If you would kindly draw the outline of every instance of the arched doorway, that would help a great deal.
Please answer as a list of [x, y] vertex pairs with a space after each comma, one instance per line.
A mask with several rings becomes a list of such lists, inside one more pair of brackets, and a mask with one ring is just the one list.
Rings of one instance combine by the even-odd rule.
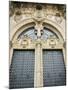
[[12, 42], [13, 43], [12, 47], [13, 51], [12, 59], [10, 67], [10, 88], [22, 88], [39, 87], [46, 86], [65, 85], [65, 66], [63, 52], [63, 45], [64, 41], [63, 40], [62, 35], [59, 34], [57, 30], [57, 33], [54, 27], [54, 30], [50, 29], [46, 26], [42, 25], [43, 29], [42, 29], [38, 27], [33, 26], [26, 29], [18, 33], [16, 31], [16, 36], [14, 38]]

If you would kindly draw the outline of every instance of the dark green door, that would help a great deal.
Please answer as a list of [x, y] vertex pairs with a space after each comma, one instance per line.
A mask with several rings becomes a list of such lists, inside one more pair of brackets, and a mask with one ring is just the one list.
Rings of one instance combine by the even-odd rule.
[[10, 88], [29, 88], [34, 87], [34, 63], [35, 59], [34, 50], [14, 50], [13, 56], [10, 68], [10, 75], [9, 79], [10, 83], [9, 82], [10, 86], [9, 84]]
[[59, 86], [67, 84], [66, 83], [66, 78], [65, 67], [63, 57], [62, 51], [60, 50], [43, 50], [43, 83], [44, 87], [47, 86]]

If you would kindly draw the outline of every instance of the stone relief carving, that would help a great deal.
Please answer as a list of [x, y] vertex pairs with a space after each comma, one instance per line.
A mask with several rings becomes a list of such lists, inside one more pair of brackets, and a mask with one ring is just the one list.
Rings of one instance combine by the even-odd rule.
[[16, 9], [18, 10], [15, 10], [14, 20], [17, 22], [19, 22], [22, 18], [22, 14], [21, 9]]
[[28, 47], [29, 41], [30, 38], [26, 35], [22, 36], [24, 37], [21, 37], [20, 41], [20, 45], [21, 45], [25, 48], [27, 45]]
[[31, 38], [26, 35], [24, 35], [24, 36], [19, 38], [14, 41], [13, 42], [13, 47], [20, 47], [18, 46], [25, 48], [30, 44], [31, 44], [32, 41]]
[[21, 44], [25, 49], [27, 47], [29, 43], [28, 40], [24, 39], [21, 43]]
[[[16, 7], [13, 6], [14, 4], [11, 4], [11, 8], [10, 8], [10, 16], [12, 16], [14, 14], [14, 19], [17, 22], [26, 18], [31, 18], [32, 17], [32, 18], [35, 18], [36, 20], [38, 20], [38, 21], [41, 20], [43, 18], [44, 19], [44, 18], [52, 19], [52, 20], [55, 20], [56, 22], [61, 23], [62, 21], [61, 15], [62, 17], [65, 16], [63, 15], [65, 11], [65, 7], [64, 6], [59, 7], [56, 5], [53, 6], [53, 5], [46, 5], [46, 6], [42, 5], [39, 4], [39, 5], [35, 5], [35, 6], [33, 4], [32, 5], [31, 4], [29, 6], [26, 6], [24, 3], [20, 5], [19, 5], [19, 7], [18, 6]], [[31, 7], [31, 6], [33, 6]], [[57, 15], [57, 14], [59, 14]], [[60, 15], [60, 14], [62, 14]], [[54, 18], [55, 17], [55, 18]]]
[[34, 48], [39, 44], [41, 47], [46, 48], [46, 47], [50, 48], [63, 47], [64, 46], [62, 42], [54, 36], [47, 37], [49, 38], [47, 40], [39, 38], [35, 39], [37, 40], [32, 40], [31, 38], [26, 35], [23, 35], [25, 36], [18, 38], [20, 39], [17, 39], [10, 44], [11, 49], [12, 47], [19, 48], [19, 47], [22, 48], [29, 48], [33, 47]]
[[[35, 35], [36, 33], [38, 39], [38, 37], [42, 37], [41, 36], [44, 32], [43, 33], [43, 28], [42, 23], [44, 19], [48, 19], [56, 22], [60, 24], [62, 21], [62, 12], [64, 12], [63, 9], [60, 13], [57, 6], [52, 7], [54, 6], [52, 5], [53, 6], [49, 5], [44, 6], [42, 5], [35, 5], [37, 6], [32, 5], [31, 7], [27, 5], [26, 7], [23, 3], [20, 8], [20, 6], [16, 8], [14, 8], [14, 14], [13, 12], [14, 15], [14, 19], [16, 22], [17, 23], [22, 20], [29, 18], [33, 18], [35, 21], [35, 25], [36, 23], [35, 28]], [[26, 47], [29, 45], [30, 41], [30, 39], [26, 36], [22, 37], [18, 40], [16, 40], [12, 43], [14, 44], [14, 42], [17, 46], [18, 45]], [[53, 37], [51, 37], [47, 40], [47, 44], [48, 43], [50, 47], [55, 47], [56, 46], [58, 41], [56, 41], [58, 40]], [[13, 9], [13, 8], [10, 10], [11, 12]]]
[[42, 42], [41, 39], [37, 39], [35, 42], [36, 47], [39, 43], [40, 46], [42, 46]]
[[53, 49], [56, 45], [56, 41], [53, 39], [51, 39], [49, 43], [49, 44]]
[[62, 15], [61, 17], [60, 13], [56, 13], [56, 14], [55, 18], [56, 22], [60, 24], [62, 21]]
[[55, 36], [50, 36], [47, 41], [47, 42], [51, 48], [55, 48], [56, 44], [57, 46], [58, 41]]
[[43, 33], [43, 29], [42, 22], [37, 22], [35, 26], [35, 34], [36, 34], [39, 39]]

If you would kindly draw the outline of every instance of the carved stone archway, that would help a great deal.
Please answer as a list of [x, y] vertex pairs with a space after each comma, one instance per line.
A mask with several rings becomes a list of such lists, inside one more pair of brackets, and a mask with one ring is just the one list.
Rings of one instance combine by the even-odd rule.
[[[12, 32], [10, 36], [10, 40], [12, 44], [11, 48], [10, 49], [10, 64], [11, 62], [12, 57], [13, 53], [13, 50], [16, 49], [35, 49], [35, 64], [34, 79], [34, 87], [42, 87], [43, 85], [43, 68], [40, 67], [43, 67], [42, 54], [42, 48], [44, 49], [48, 48], [49, 49], [62, 49], [64, 54], [63, 53], [65, 59], [65, 50], [63, 46], [64, 40], [64, 34], [62, 32], [62, 28], [57, 24], [52, 21], [51, 21], [47, 19], [42, 20], [44, 19], [40, 19], [40, 21], [36, 18], [37, 19], [31, 18], [29, 19], [28, 19], [22, 22], [22, 21], [16, 26], [14, 27]], [[38, 38], [36, 41], [32, 41], [29, 37], [25, 37], [21, 40], [23, 40], [22, 43], [19, 43], [18, 39], [17, 41], [17, 38], [20, 34], [21, 33], [25, 31], [27, 29], [31, 27], [33, 27], [37, 30], [38, 30], [39, 35], [38, 33], [39, 37], [40, 37], [41, 33], [42, 32], [39, 32], [41, 30], [45, 27], [49, 28], [50, 30], [51, 28], [51, 31], [56, 33], [59, 38], [59, 40], [54, 38], [49, 39], [46, 41], [42, 40], [42, 42], [40, 38]], [[36, 72], [40, 71], [39, 72], [39, 73]]]
[[[66, 22], [65, 13], [66, 15], [65, 10], [66, 6], [65, 5], [51, 4], [33, 3], [27, 3], [27, 4], [24, 2], [10, 2], [10, 22], [10, 44], [9, 42], [10, 46], [10, 74], [11, 72], [10, 79], [10, 88], [25, 87], [40, 87], [47, 86], [48, 83], [47, 83], [49, 79], [49, 84], [52, 86], [52, 83], [54, 84], [53, 85], [65, 85], [65, 76], [63, 78], [62, 73], [64, 76], [65, 74], [65, 69], [62, 69], [67, 65], [63, 65], [66, 64], [65, 51], [65, 40], [66, 42], [65, 33], [65, 20]], [[59, 80], [61, 84], [58, 84]], [[27, 51], [29, 53], [27, 56]], [[62, 79], [64, 80], [60, 80], [60, 79], [64, 78]], [[53, 69], [56, 68], [58, 69]], [[58, 82], [57, 80], [58, 77]], [[53, 80], [54, 82], [51, 81]], [[22, 82], [20, 82], [21, 81], [22, 79]], [[15, 51], [16, 49], [16, 53]], [[24, 52], [25, 50], [26, 52]], [[29, 56], [29, 60], [28, 58]], [[32, 73], [32, 77], [31, 75]], [[58, 53], [59, 52], [61, 53]], [[17, 56], [14, 56], [15, 55]], [[33, 62], [35, 63], [32, 63]], [[25, 64], [26, 63], [28, 64]], [[17, 70], [19, 71], [16, 71]], [[51, 72], [52, 71], [54, 72]], [[18, 78], [19, 77], [21, 78]], [[18, 82], [19, 80], [19, 83]], [[31, 83], [33, 84], [30, 84]]]

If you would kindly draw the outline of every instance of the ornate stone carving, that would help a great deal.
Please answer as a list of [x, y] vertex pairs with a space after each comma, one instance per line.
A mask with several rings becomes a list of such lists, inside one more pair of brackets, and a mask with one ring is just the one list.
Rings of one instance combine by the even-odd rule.
[[[16, 9], [21, 9], [23, 15], [24, 14], [30, 14], [34, 15], [38, 18], [46, 16], [46, 14], [49, 15], [55, 15], [55, 14], [57, 11], [60, 12], [63, 17], [65, 17], [65, 6], [63, 5], [53, 5], [45, 4], [45, 6], [42, 4], [33, 4], [35, 3], [28, 4], [23, 3], [25, 2], [21, 3], [18, 3], [20, 2], [16, 3], [10, 1], [10, 13], [13, 12], [16, 12]], [[13, 15], [15, 13], [11, 14]]]
[[20, 9], [18, 9], [15, 11], [14, 19], [17, 23], [18, 22], [22, 19], [22, 13]]
[[56, 22], [60, 24], [62, 21], [62, 15], [61, 17], [60, 13], [56, 13], [55, 20], [58, 21]]
[[21, 38], [21, 43], [20, 44], [25, 48], [27, 45], [28, 47], [29, 41], [29, 37], [26, 35], [25, 34], [23, 38]]
[[44, 17], [44, 13], [43, 10], [35, 10], [34, 15], [32, 16], [34, 20], [37, 20], [35, 21], [39, 22], [43, 21], [45, 16]]
[[[13, 18], [13, 21], [17, 22], [13, 24], [15, 25], [11, 25], [13, 26], [12, 27], [16, 26], [16, 24], [17, 24], [22, 21], [27, 19], [32, 18], [36, 21], [34, 22], [41, 22], [45, 19], [46, 21], [46, 19], [51, 20], [57, 23], [58, 24], [60, 24], [60, 27], [62, 23], [60, 23], [64, 20], [65, 16], [65, 6], [63, 5], [59, 7], [59, 5], [54, 5], [44, 4], [46, 5], [40, 4], [32, 4], [34, 3], [27, 4], [23, 3], [25, 2], [21, 3], [17, 3], [11, 2], [10, 7], [10, 16], [13, 16], [12, 20]], [[60, 13], [60, 15], [58, 18], [57, 13]]]
[[49, 46], [52, 48], [56, 48], [55, 47], [57, 43], [56, 44], [57, 40], [55, 36], [50, 36], [48, 39]]
[[13, 43], [14, 48], [15, 47], [19, 46], [20, 47], [26, 48], [31, 42], [32, 41], [31, 38], [26, 35], [23, 35], [25, 36], [18, 38], [20, 39], [16, 39]]
[[42, 22], [37, 22], [35, 26], [35, 33], [36, 33], [38, 38], [40, 38], [43, 33], [43, 29]]
[[41, 39], [37, 39], [35, 42], [36, 46], [39, 44], [41, 46], [42, 46], [42, 42]]
[[51, 39], [49, 43], [49, 44], [53, 49], [56, 45], [56, 41], [53, 39]]
[[25, 49], [26, 47], [26, 45], [27, 47], [29, 43], [27, 42], [29, 41], [24, 39], [21, 43], [21, 44]]

